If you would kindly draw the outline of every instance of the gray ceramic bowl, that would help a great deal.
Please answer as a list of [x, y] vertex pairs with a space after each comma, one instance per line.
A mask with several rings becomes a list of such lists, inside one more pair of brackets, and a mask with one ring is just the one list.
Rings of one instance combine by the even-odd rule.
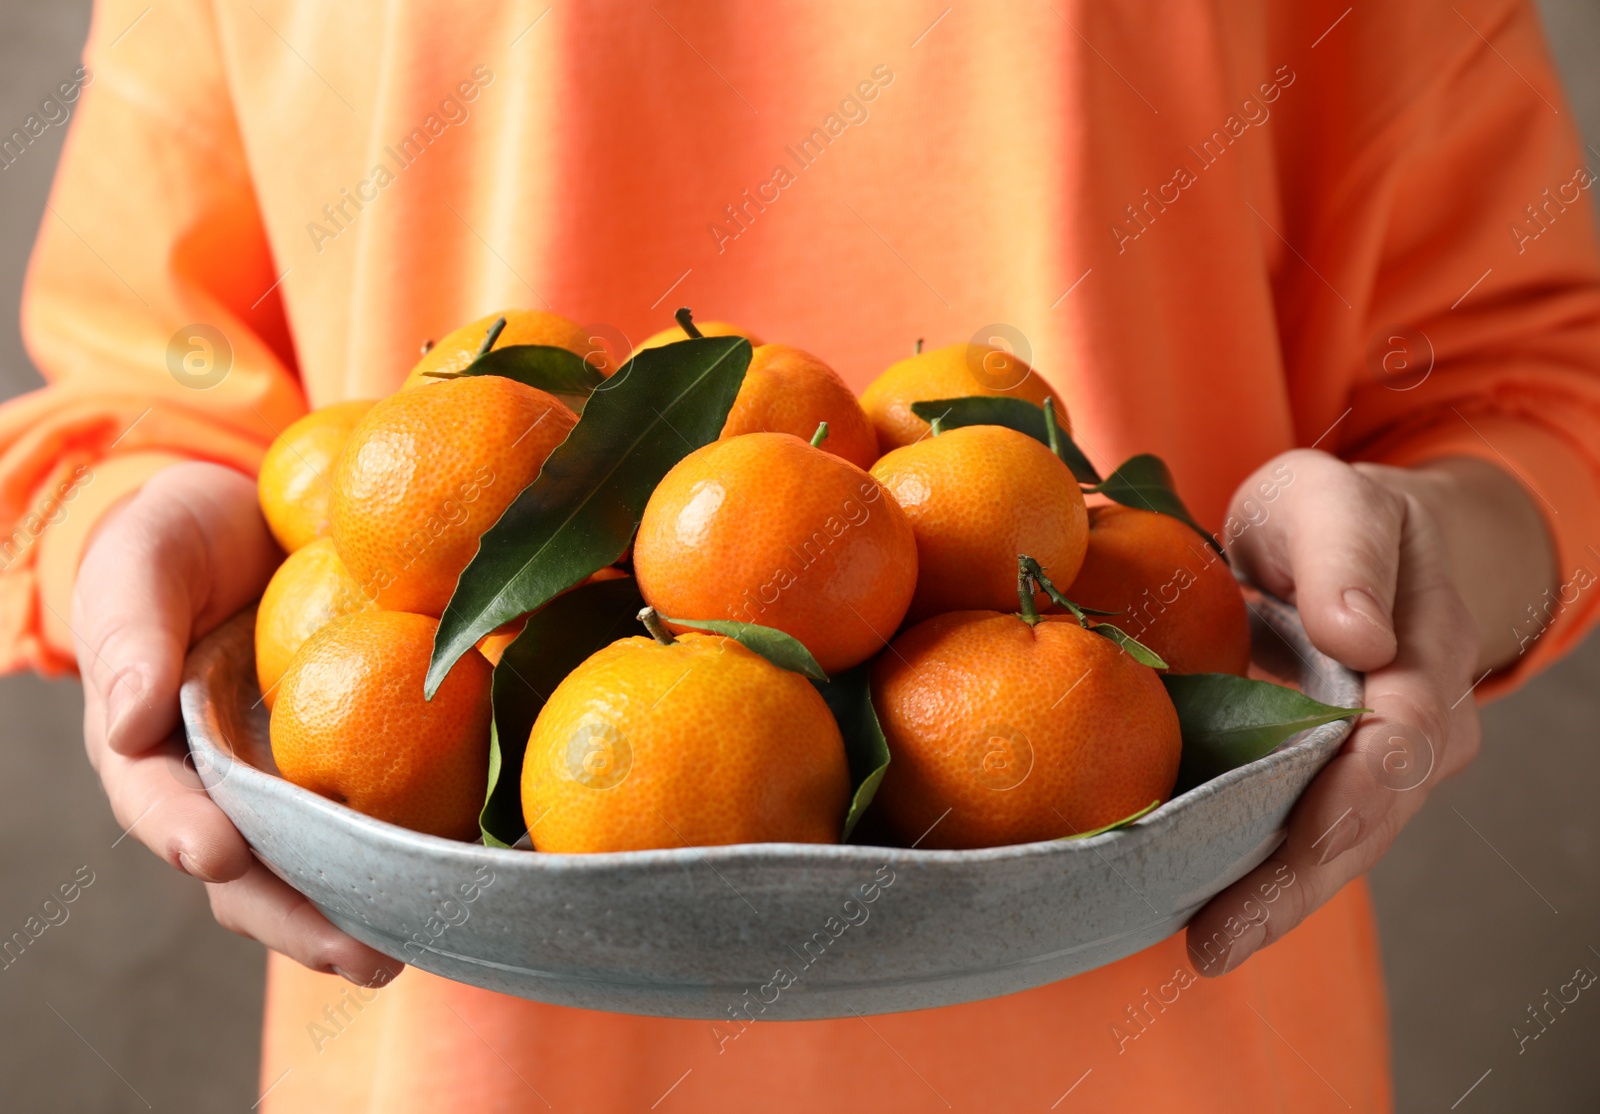
[[[1019, 992], [1113, 962], [1178, 932], [1203, 903], [1263, 860], [1277, 845], [1295, 799], [1346, 738], [1348, 720], [1306, 731], [1269, 756], [1182, 795], [1125, 829], [1086, 839], [967, 851], [926, 851], [857, 846], [762, 844], [573, 856], [495, 849], [423, 835], [372, 819], [276, 777], [253, 667], [253, 612], [246, 612], [205, 638], [190, 656], [182, 689], [182, 711], [194, 760], [210, 794], [273, 871], [309, 898], [338, 927], [384, 953], [444, 977], [534, 1000], [606, 1011], [717, 1020], [747, 1010], [763, 1020], [823, 1018], [934, 1007]], [[1328, 704], [1358, 706], [1362, 680], [1310, 647], [1292, 607], [1253, 596], [1253, 634], [1257, 664]]]

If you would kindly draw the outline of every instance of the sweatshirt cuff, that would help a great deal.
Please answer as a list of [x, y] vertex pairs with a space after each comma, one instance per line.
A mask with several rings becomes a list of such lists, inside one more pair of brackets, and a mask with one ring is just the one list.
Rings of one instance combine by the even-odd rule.
[[61, 465], [36, 492], [28, 512], [16, 522], [10, 535], [0, 541], [0, 671], [30, 668], [51, 676], [75, 669], [76, 657], [70, 625], [71, 598], [79, 564], [92, 532], [109, 509], [140, 488], [153, 474], [188, 459], [176, 454], [152, 451], [122, 454], [91, 462]]
[[1509, 693], [1578, 645], [1600, 614], [1600, 541], [1595, 524], [1600, 523], [1600, 478], [1596, 475], [1592, 454], [1572, 445], [1562, 433], [1527, 419], [1493, 412], [1478, 412], [1426, 429], [1365, 459], [1398, 466], [1414, 466], [1449, 456], [1468, 456], [1498, 466], [1522, 484], [1542, 514], [1556, 553], [1558, 583], [1541, 598], [1529, 600], [1516, 630], [1521, 649], [1517, 658], [1482, 681], [1474, 691], [1480, 703]]

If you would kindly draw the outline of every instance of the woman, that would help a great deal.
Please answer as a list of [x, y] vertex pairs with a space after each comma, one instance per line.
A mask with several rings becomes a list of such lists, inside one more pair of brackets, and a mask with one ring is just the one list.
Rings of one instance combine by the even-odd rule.
[[[1021, 11], [886, 4], [547, 9], [534, 6], [105, 3], [85, 51], [89, 78], [39, 239], [23, 311], [28, 344], [52, 385], [0, 409], [0, 498], [14, 531], [0, 595], [10, 665], [83, 672], [86, 743], [119, 821], [160, 856], [207, 883], [218, 921], [271, 947], [262, 1110], [697, 1109], [738, 1099], [776, 1110], [867, 1102], [874, 1110], [1080, 1108], [1388, 1109], [1386, 1014], [1365, 873], [1438, 781], [1469, 761], [1479, 741], [1475, 702], [1518, 683], [1575, 643], [1595, 614], [1591, 566], [1600, 519], [1600, 283], [1585, 169], [1529, 4], [1513, 0], [1356, 10], [1339, 4], [1166, 6], [1157, 21], [1129, 7], [1067, 3]], [[751, 1027], [729, 1042], [699, 1023], [606, 1015], [511, 1000], [408, 971], [341, 934], [265, 869], [178, 763], [176, 684], [186, 646], [256, 597], [279, 557], [257, 513], [251, 476], [269, 440], [308, 406], [389, 392], [426, 339], [505, 304], [560, 309], [624, 351], [681, 303], [823, 354], [859, 388], [918, 338], [965, 340], [976, 324], [1026, 350], [1066, 402], [1078, 438], [1099, 462], [1159, 451], [1199, 519], [1228, 538], [1236, 565], [1297, 605], [1318, 648], [1368, 675], [1368, 715], [1296, 808], [1284, 846], [1201, 911], [1187, 933], [1107, 968], [1006, 999], [913, 1014]]]

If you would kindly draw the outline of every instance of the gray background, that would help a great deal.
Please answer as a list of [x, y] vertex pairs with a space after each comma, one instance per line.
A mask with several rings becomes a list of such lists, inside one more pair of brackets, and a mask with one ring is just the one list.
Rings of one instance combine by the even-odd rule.
[[[1510, 1027], [1582, 965], [1600, 969], [1600, 828], [1591, 796], [1600, 782], [1593, 726], [1600, 693], [1600, 640], [1594, 640], [1514, 696], [1485, 709], [1485, 747], [1473, 768], [1441, 789], [1374, 876], [1392, 1005], [1397, 1096], [1400, 1110], [1600, 1111], [1600, 986], [1586, 992], [1520, 1053]], [[64, 924], [48, 929], [0, 979], [0, 1106], [8, 1110], [249, 1110], [255, 1099], [264, 960], [262, 949], [214, 926], [201, 888], [162, 865], [131, 837], [122, 841], [81, 748], [77, 683], [18, 676], [0, 681], [0, 937], [15, 931], [81, 866], [95, 873]], [[0, 124], [19, 124], [75, 66], [89, 24], [87, 0], [0, 1]], [[14, 307], [64, 131], [53, 128], [0, 176], [0, 306]], [[1587, 140], [1600, 145], [1600, 8], [1591, 0], [1543, 0], [1545, 21]], [[37, 386], [12, 312], [0, 319], [0, 395], [9, 396]]]

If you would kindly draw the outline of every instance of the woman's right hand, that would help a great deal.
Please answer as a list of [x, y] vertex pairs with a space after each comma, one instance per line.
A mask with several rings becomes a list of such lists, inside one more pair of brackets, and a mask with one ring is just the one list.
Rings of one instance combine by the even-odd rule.
[[282, 556], [259, 513], [254, 482], [237, 471], [215, 464], [189, 463], [163, 470], [105, 517], [88, 546], [76, 579], [71, 622], [85, 694], [85, 741], [90, 762], [100, 776], [118, 823], [171, 865], [207, 883], [213, 915], [220, 924], [319, 971], [335, 973], [363, 986], [381, 986], [403, 966], [333, 927], [312, 904], [255, 860], [244, 838], [207, 795], [186, 756], [179, 716], [178, 691], [185, 655], [195, 641], [257, 598]]

